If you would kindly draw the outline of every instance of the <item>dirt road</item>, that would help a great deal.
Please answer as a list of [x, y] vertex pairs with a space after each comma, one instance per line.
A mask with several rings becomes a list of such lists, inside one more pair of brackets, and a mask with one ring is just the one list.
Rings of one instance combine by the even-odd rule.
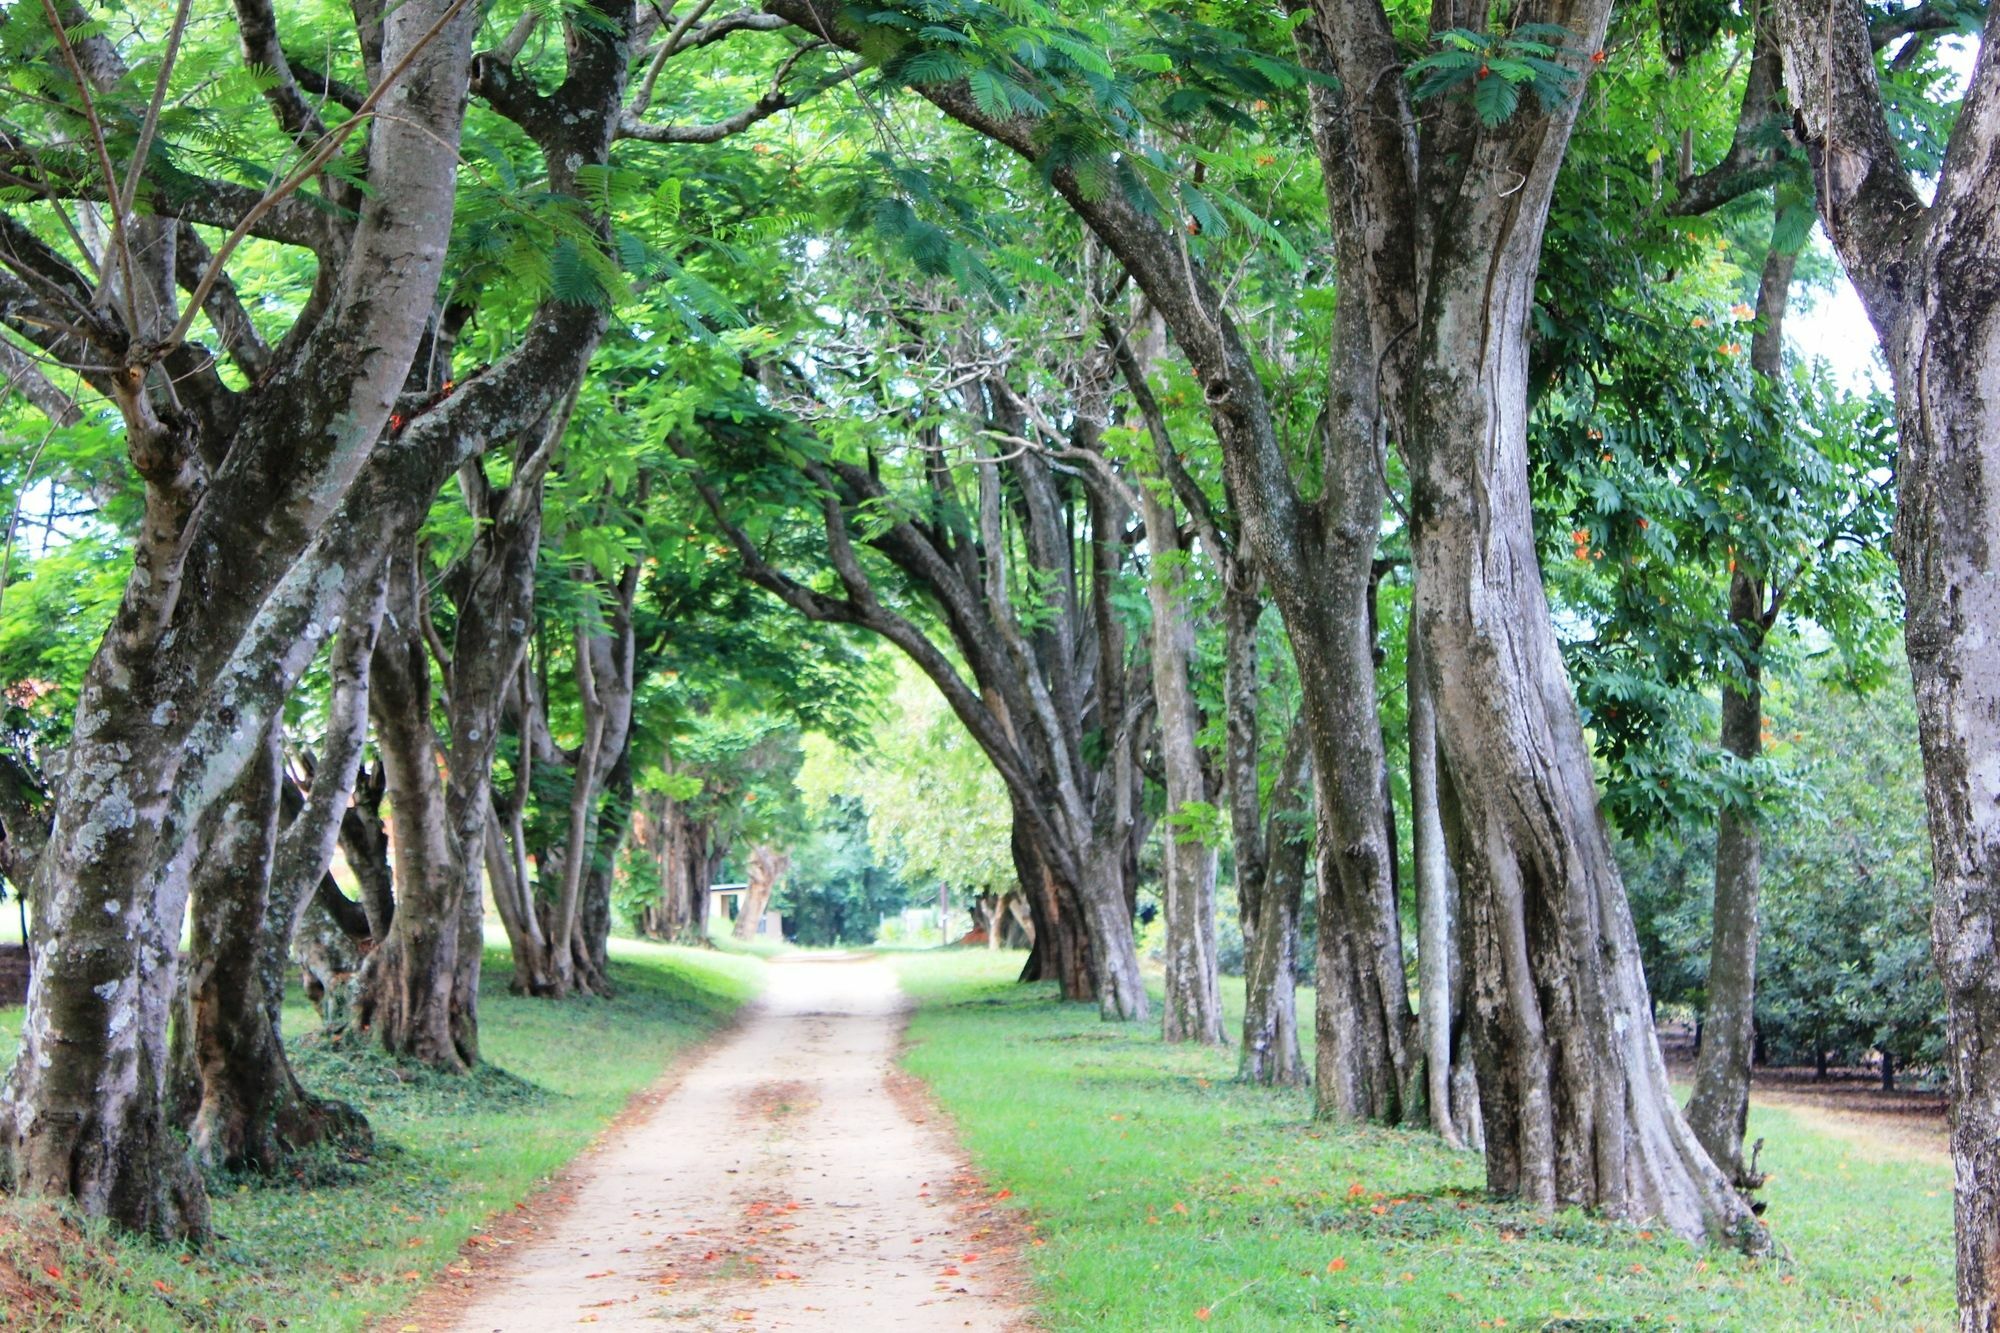
[[1003, 1218], [981, 1214], [979, 1196], [943, 1128], [892, 1092], [892, 1059], [903, 1021], [901, 997], [888, 966], [876, 960], [813, 960], [772, 964], [769, 987], [734, 1035], [700, 1060], [646, 1118], [587, 1159], [568, 1194], [572, 1203], [480, 1285], [478, 1300], [426, 1328], [532, 1333], [584, 1324], [621, 1329], [1007, 1330], [1021, 1327], [1022, 1308], [1006, 1290], [1017, 1282]]

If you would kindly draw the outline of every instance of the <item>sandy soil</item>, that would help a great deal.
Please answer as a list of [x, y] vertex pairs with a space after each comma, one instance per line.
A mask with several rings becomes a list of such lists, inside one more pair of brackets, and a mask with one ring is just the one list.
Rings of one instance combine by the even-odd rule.
[[[1752, 1072], [1752, 1103], [1786, 1109], [1813, 1130], [1841, 1139], [1858, 1149], [1865, 1160], [1948, 1161], [1950, 1150], [1947, 1100], [1943, 1092], [1902, 1089], [1886, 1093], [1880, 1089], [1878, 1073], [1862, 1069], [1833, 1069], [1824, 1078], [1809, 1068], [1760, 1066]], [[1685, 1028], [1662, 1027], [1662, 1046], [1672, 1074], [1682, 1084], [1692, 1080], [1694, 1063], [1692, 1036]]]
[[735, 1034], [708, 1052], [640, 1119], [586, 1159], [561, 1187], [560, 1208], [458, 1299], [417, 1326], [426, 1329], [538, 1331], [584, 1324], [621, 1329], [1011, 1330], [1026, 1326], [1022, 1308], [1007, 1294], [1019, 1282], [1012, 1213], [989, 1206], [990, 1192], [970, 1175], [943, 1125], [892, 1074], [905, 1009], [889, 968], [878, 960], [821, 958], [772, 964], [769, 986]]

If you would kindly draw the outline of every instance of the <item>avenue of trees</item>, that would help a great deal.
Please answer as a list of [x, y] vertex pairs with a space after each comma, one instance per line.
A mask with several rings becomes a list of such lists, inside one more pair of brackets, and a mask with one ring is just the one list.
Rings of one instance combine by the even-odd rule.
[[[2000, 411], [1985, 390], [2000, 326], [2000, 23], [1979, 0], [1304, 0], [1094, 9], [1039, 0], [409, 0], [393, 5], [187, 0], [146, 10], [45, 1], [0, 7], [0, 505], [0, 874], [30, 916], [33, 974], [21, 1047], [0, 1090], [0, 1183], [160, 1237], [205, 1237], [207, 1169], [280, 1172], [291, 1153], [368, 1134], [364, 1117], [303, 1087], [287, 1061], [279, 1001], [299, 970], [334, 1036], [453, 1074], [477, 1066], [483, 937], [504, 932], [516, 989], [554, 1004], [605, 993], [611, 930], [698, 941], [725, 873], [815, 942], [853, 941], [943, 884], [995, 940], [1029, 945], [1023, 977], [1176, 1041], [1236, 1045], [1245, 1080], [1306, 1084], [1323, 1118], [1421, 1126], [1484, 1156], [1490, 1190], [1545, 1210], [1570, 1204], [1761, 1252], [1743, 1128], [1753, 1060], [1859, 1060], [1935, 1072], [1951, 1089], [1963, 1327], [2000, 1329], [2000, 660]], [[1886, 387], [1869, 391], [1798, 355], [1786, 331], [1845, 274], [1879, 336]], [[1676, 1101], [1653, 1020], [1657, 1003], [1693, 1007], [1702, 1035], [1688, 1104]], [[1245, 974], [1242, 1031], [1224, 1024], [1224, 955]]]

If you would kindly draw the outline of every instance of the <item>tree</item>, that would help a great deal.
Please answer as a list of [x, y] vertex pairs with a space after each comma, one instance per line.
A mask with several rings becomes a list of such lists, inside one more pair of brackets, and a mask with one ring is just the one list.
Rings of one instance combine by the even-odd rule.
[[[1152, 700], [1143, 663], [1128, 654], [1126, 626], [1114, 600], [1134, 540], [1116, 492], [1059, 468], [1045, 447], [1095, 457], [1103, 367], [1089, 368], [1067, 387], [1035, 382], [1030, 363], [1001, 360], [992, 371], [959, 380], [956, 404], [934, 396], [910, 406], [917, 415], [942, 419], [911, 442], [876, 430], [900, 422], [906, 405], [873, 401], [866, 385], [852, 395], [853, 418], [835, 415], [828, 404], [847, 397], [838, 376], [778, 378], [798, 410], [820, 420], [860, 423], [859, 439], [815, 442], [764, 411], [742, 409], [729, 432], [709, 431], [736, 468], [755, 457], [743, 426], [754, 423], [786, 440], [792, 502], [816, 517], [825, 541], [815, 558], [831, 569], [841, 591], [828, 594], [781, 566], [716, 485], [713, 462], [695, 483], [753, 579], [811, 620], [862, 627], [894, 643], [928, 675], [1002, 776], [1014, 811], [1016, 863], [1034, 912], [1035, 944], [1027, 975], [1057, 978], [1069, 999], [1095, 998], [1107, 1019], [1141, 1020], [1149, 1008], [1132, 942], [1130, 865], [1136, 847], [1137, 747]], [[941, 327], [944, 357], [983, 363], [992, 358]], [[873, 552], [907, 591], [884, 597], [862, 551]], [[980, 440], [1022, 441], [1005, 455], [981, 457]], [[899, 329], [920, 347], [931, 331], [914, 318]], [[1081, 401], [1059, 408], [1038, 399], [1065, 390]], [[963, 452], [971, 466], [954, 469], [949, 457]]]
[[2000, 1021], [2000, 979], [1986, 945], [2000, 898], [2000, 822], [1983, 776], [2000, 750], [2000, 688], [1986, 647], [2000, 624], [2000, 589], [1989, 536], [2000, 522], [2000, 442], [1982, 384], [1999, 334], [1986, 258], [2000, 215], [2000, 182], [1984, 145], [2000, 122], [2000, 17], [1988, 16], [1964, 101], [1929, 203], [1918, 194], [1885, 114], [1875, 36], [1860, 5], [1784, 3], [1778, 8], [1788, 88], [1800, 115], [1799, 134], [1813, 163], [1821, 217], [1882, 341], [1897, 394], [1899, 429], [1897, 549], [1907, 607], [1907, 641], [1925, 757], [1937, 900], [1932, 934], [1951, 1015], [1960, 1321], [1966, 1330], [2000, 1326], [2000, 1173], [1992, 1165], [1991, 1145], [2000, 1133], [2000, 1085], [1987, 1054]]
[[[1277, 596], [1300, 664], [1320, 795], [1323, 923], [1321, 976], [1346, 982], [1320, 988], [1318, 1102], [1325, 1113], [1399, 1120], [1411, 1104], [1410, 1022], [1382, 801], [1380, 735], [1374, 716], [1372, 645], [1366, 643], [1364, 604], [1382, 498], [1372, 454], [1326, 452], [1320, 500], [1303, 503], [1288, 474], [1264, 386], [1221, 292], [1160, 219], [1161, 211], [1131, 174], [1135, 160], [1160, 169], [1159, 153], [1126, 158], [1124, 174], [1112, 163], [1094, 108], [1067, 108], [1044, 132], [1036, 120], [1052, 103], [1017, 83], [1028, 71], [1006, 54], [1004, 37], [985, 48], [977, 11], [968, 13], [946, 78], [915, 62], [926, 49], [892, 24], [869, 27], [804, 0], [779, 0], [771, 10], [853, 49], [877, 39], [899, 54], [891, 67], [947, 115], [1035, 164], [1158, 311], [1181, 350], [1196, 368], [1245, 519], [1243, 529]], [[1188, 53], [1205, 77], [1176, 114], [1193, 121], [1225, 105], [1213, 80], [1247, 68], [1229, 94], [1281, 93], [1270, 65], [1235, 65], [1216, 59], [1216, 32], [1195, 25], [1148, 50], [1156, 74], [1173, 67], [1173, 51]], [[1045, 60], [1039, 92], [1063, 103], [1066, 77], [1106, 96], [1119, 117], [1120, 85], [1090, 81], [1100, 70], [1074, 53], [1090, 49], [1089, 34], [1070, 32]], [[994, 67], [975, 88], [965, 61], [982, 49]], [[1184, 186], [1175, 195], [1184, 209], [1214, 209]]]
[[[119, 411], [132, 470], [145, 482], [145, 510], [126, 593], [83, 683], [50, 845], [36, 865], [37, 965], [23, 1051], [0, 1098], [9, 1181], [17, 1191], [74, 1197], [86, 1210], [143, 1231], [198, 1234], [206, 1228], [201, 1188], [163, 1120], [167, 1011], [187, 881], [179, 841], [204, 812], [180, 802], [227, 789], [261, 746], [264, 726], [298, 670], [271, 672], [256, 627], [291, 614], [315, 591], [286, 581], [369, 457], [423, 333], [448, 234], [462, 92], [475, 20], [468, 5], [438, 2], [358, 16], [374, 92], [358, 111], [393, 96], [395, 117], [354, 116], [328, 131], [277, 57], [266, 99], [290, 148], [269, 155], [292, 163], [270, 188], [196, 178], [181, 164], [184, 121], [161, 136], [160, 102], [102, 36], [72, 37], [24, 11], [4, 25], [11, 65], [34, 83], [51, 122], [8, 125], [5, 183], [21, 199], [0, 221], [0, 284], [14, 330], [45, 354], [76, 367]], [[275, 350], [244, 319], [223, 265], [250, 233], [319, 253], [318, 296]], [[364, 196], [335, 176], [317, 203], [303, 194], [365, 122]], [[211, 306], [213, 326], [254, 384], [234, 390], [187, 334]], [[24, 212], [50, 224], [76, 199], [96, 217], [97, 246], [46, 241]], [[186, 222], [216, 222], [230, 232], [214, 254]], [[239, 30], [253, 42], [267, 14], [251, 4]]]

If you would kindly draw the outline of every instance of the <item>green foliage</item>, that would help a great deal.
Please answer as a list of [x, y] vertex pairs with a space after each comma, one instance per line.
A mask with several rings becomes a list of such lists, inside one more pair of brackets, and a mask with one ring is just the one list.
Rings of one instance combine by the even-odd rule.
[[1519, 106], [1524, 88], [1546, 112], [1573, 97], [1581, 81], [1573, 64], [1581, 55], [1568, 44], [1572, 34], [1558, 25], [1528, 23], [1496, 35], [1457, 27], [1435, 34], [1440, 50], [1409, 65], [1408, 73], [1419, 101], [1453, 95], [1467, 97], [1481, 123], [1495, 127], [1511, 118]]
[[810, 737], [801, 783], [808, 806], [822, 822], [837, 815], [847, 802], [858, 802], [876, 863], [892, 865], [911, 892], [926, 894], [941, 885], [964, 891], [1003, 891], [1016, 881], [1011, 849], [1011, 802], [996, 772], [934, 689], [913, 667], [901, 663], [888, 715], [866, 745], [850, 750]]
[[[1943, 996], [1929, 957], [1929, 851], [1913, 701], [1901, 682], [1859, 696], [1822, 682], [1810, 682], [1773, 700], [1773, 740], [1798, 775], [1782, 815], [1763, 825], [1763, 929], [1759, 951], [1756, 1020], [1761, 1044], [1775, 1064], [1813, 1064], [1823, 1052], [1836, 1064], [1859, 1063], [1870, 1049], [1888, 1049], [1903, 1066], [1940, 1070], [1944, 1038]], [[1646, 849], [1626, 849], [1626, 874], [1653, 995], [1663, 1003], [1700, 1006], [1704, 1001], [1713, 876], [1713, 834], [1699, 825]]]
[[913, 904], [919, 895], [903, 878], [893, 861], [885, 862], [877, 853], [863, 796], [834, 795], [812, 809], [809, 832], [794, 848], [793, 867], [772, 898], [773, 909], [783, 912], [788, 939], [806, 947], [868, 944], [874, 940], [879, 920]]

